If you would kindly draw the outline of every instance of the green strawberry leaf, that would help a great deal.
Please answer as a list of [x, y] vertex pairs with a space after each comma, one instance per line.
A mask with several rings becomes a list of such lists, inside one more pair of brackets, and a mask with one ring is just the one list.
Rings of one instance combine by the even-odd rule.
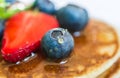
[[[26, 6], [23, 8], [22, 9], [18, 8], [14, 7], [16, 8], [10, 7], [9, 8], [7, 7], [11, 4], [6, 3], [5, 0], [0, 0], [0, 19], [5, 19], [9, 18], [18, 12], [25, 10], [27, 10], [31, 8], [32, 7], [34, 3], [28, 6]], [[13, 4], [12, 6], [14, 6]]]

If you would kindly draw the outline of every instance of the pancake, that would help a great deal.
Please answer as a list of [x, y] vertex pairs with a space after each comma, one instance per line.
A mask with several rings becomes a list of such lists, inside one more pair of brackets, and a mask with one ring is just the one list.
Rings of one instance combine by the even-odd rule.
[[116, 67], [116, 69], [111, 70], [110, 73], [105, 77], [112, 78], [120, 78], [120, 58], [117, 62], [116, 64], [115, 62], [115, 66], [112, 68]]
[[96, 78], [120, 78], [120, 58], [119, 58], [116, 63], [115, 63], [107, 70], [99, 76]]
[[39, 49], [35, 54], [31, 54], [30, 59], [29, 57], [24, 60], [26, 62], [20, 62], [22, 63], [17, 62], [17, 64], [10, 64], [6, 62], [2, 59], [2, 56], [0, 59], [0, 77], [5, 78], [94, 78], [101, 74], [112, 66], [118, 59], [120, 55], [120, 53], [118, 47], [119, 47], [117, 34], [116, 33], [114, 29], [109, 25], [99, 21], [94, 20], [90, 20], [86, 28], [81, 32], [77, 32], [73, 34], [75, 42], [75, 46], [72, 53], [69, 58], [64, 59], [61, 61], [56, 62], [56, 63], [48, 61], [42, 56], [42, 53]]
[[[96, 78], [120, 78], [120, 56], [119, 59], [108, 69], [103, 73]], [[120, 34], [118, 34], [119, 36], [119, 49], [120, 47]], [[118, 33], [120, 32], [119, 30]]]

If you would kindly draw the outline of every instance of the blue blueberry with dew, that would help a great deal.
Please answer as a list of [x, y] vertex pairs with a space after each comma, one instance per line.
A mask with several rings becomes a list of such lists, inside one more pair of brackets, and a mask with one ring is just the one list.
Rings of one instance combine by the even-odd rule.
[[3, 34], [5, 26], [4, 27], [5, 21], [5, 20], [0, 19], [0, 41], [1, 41]]
[[68, 4], [68, 5], [60, 9], [56, 12], [56, 16], [59, 22], [61, 27], [67, 29], [72, 32], [79, 31], [83, 30], [88, 22], [89, 18], [88, 15], [88, 11], [87, 13], [86, 9], [83, 8], [76, 5], [70, 4]]
[[51, 1], [47, 0], [36, 0], [35, 5], [34, 7], [40, 9], [38, 10], [49, 14], [54, 14], [55, 12], [55, 7], [53, 3]]
[[41, 43], [42, 49], [47, 58], [51, 59], [52, 60], [58, 60], [63, 59], [69, 56], [71, 53], [74, 46], [74, 40], [72, 36], [67, 30], [68, 29], [59, 28], [55, 28], [51, 30], [46, 33], [42, 39]]

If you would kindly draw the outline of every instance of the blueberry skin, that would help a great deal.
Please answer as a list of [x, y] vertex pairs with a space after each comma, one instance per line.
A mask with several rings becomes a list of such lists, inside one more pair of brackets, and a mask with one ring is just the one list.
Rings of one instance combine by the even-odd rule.
[[51, 1], [47, 0], [36, 0], [35, 5], [34, 7], [40, 9], [38, 10], [49, 14], [54, 14], [55, 12], [55, 7], [53, 3]]
[[89, 19], [87, 11], [85, 9], [78, 6], [72, 4], [68, 4], [68, 5], [60, 9], [56, 12], [56, 16], [59, 22], [61, 27], [64, 28], [65, 28], [72, 32], [79, 31], [83, 30], [88, 22]]
[[11, 4], [15, 3], [17, 0], [5, 0], [5, 2], [7, 2]]
[[1, 41], [3, 34], [5, 26], [4, 27], [5, 21], [6, 20], [1, 20], [0, 18], [0, 41]]
[[69, 56], [74, 46], [74, 40], [72, 36], [67, 30], [67, 29], [60, 28], [56, 28], [54, 29], [53, 29], [47, 32], [42, 39], [41, 44], [43, 51], [47, 58], [48, 57], [49, 59], [56, 60], [65, 58]]

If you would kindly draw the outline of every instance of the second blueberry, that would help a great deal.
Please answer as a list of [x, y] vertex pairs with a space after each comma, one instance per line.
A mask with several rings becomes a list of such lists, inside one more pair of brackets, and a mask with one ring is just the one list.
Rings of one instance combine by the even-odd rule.
[[83, 8], [76, 5], [70, 4], [60, 9], [56, 12], [56, 16], [59, 22], [61, 27], [64, 28], [68, 29], [68, 30], [73, 32], [78, 31], [80, 31], [84, 29], [88, 22], [88, 18], [89, 20], [88, 15], [88, 14], [86, 10], [86, 9]]

